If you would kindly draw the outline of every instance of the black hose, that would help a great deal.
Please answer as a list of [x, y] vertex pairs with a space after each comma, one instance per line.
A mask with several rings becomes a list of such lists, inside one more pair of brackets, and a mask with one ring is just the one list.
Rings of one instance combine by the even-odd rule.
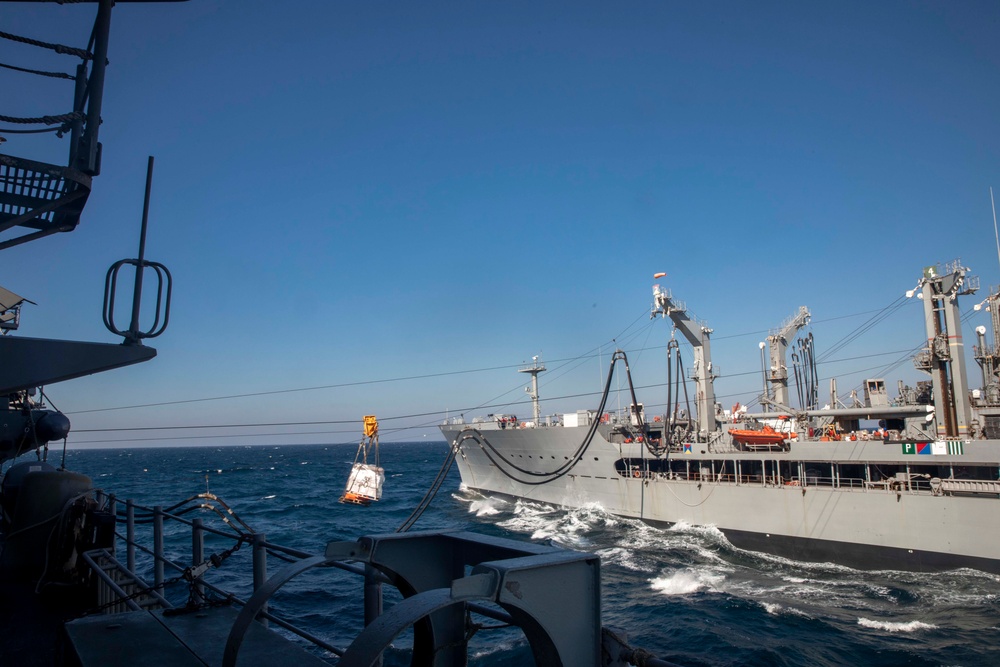
[[412, 527], [428, 507], [436, 495], [447, 476], [455, 459], [458, 450], [457, 446], [451, 446], [445, 460], [428, 490], [411, 514], [396, 530], [397, 533], [406, 532]]
[[665, 431], [663, 439], [668, 449], [672, 442], [673, 430], [671, 426], [674, 414], [672, 392], [673, 389], [672, 378], [673, 371], [672, 362], [673, 357], [671, 353], [672, 348], [679, 350], [679, 343], [672, 337], [667, 346], [667, 379], [666, 383], [667, 387], [666, 418], [666, 422], [664, 426]]
[[[569, 460], [554, 470], [545, 472], [538, 472], [526, 469], [504, 459], [502, 455], [479, 430], [470, 428], [460, 432], [453, 445], [456, 450], [467, 440], [472, 440], [479, 444], [487, 458], [502, 474], [519, 483], [534, 486], [547, 484], [557, 480], [569, 473], [579, 462], [591, 444], [599, 426], [600, 420], [596, 418], [592, 423], [585, 438]], [[620, 349], [613, 354], [604, 390], [596, 414], [603, 415], [609, 394], [614, 373], [615, 364], [619, 359], [623, 360], [628, 368], [627, 355]], [[504, 468], [510, 468], [524, 475], [542, 478], [538, 480], [522, 479]], [[630, 377], [629, 382], [634, 405], [637, 405]], [[650, 446], [647, 441], [647, 449], [659, 457]]]
[[[685, 407], [688, 420], [690, 420], [692, 414], [689, 395], [687, 387], [687, 383], [683, 381], [684, 371], [679, 347], [677, 351], [678, 357], [678, 369], [676, 381], [683, 388], [685, 400]], [[708, 372], [707, 368], [704, 372]]]

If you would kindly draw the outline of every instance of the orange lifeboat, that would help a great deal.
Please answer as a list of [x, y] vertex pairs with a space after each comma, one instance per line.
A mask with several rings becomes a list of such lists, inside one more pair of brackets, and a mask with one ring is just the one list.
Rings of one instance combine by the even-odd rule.
[[760, 430], [748, 429], [732, 429], [728, 431], [734, 442], [746, 445], [775, 445], [783, 443], [786, 440], [796, 437], [796, 434], [792, 432], [780, 432], [765, 424]]

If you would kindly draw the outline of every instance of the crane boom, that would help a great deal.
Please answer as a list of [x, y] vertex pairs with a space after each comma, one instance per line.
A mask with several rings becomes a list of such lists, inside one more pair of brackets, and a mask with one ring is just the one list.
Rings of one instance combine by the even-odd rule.
[[698, 420], [699, 435], [705, 437], [718, 428], [716, 413], [716, 403], [714, 391], [714, 380], [716, 376], [713, 371], [710, 349], [710, 336], [713, 330], [691, 318], [683, 303], [673, 299], [671, 294], [659, 285], [653, 285], [654, 305], [651, 317], [658, 315], [670, 318], [674, 325], [692, 346], [694, 359], [692, 377], [696, 383], [696, 408]]
[[769, 348], [770, 366], [768, 374], [768, 380], [770, 384], [769, 398], [782, 405], [789, 405], [788, 382], [788, 371], [786, 361], [788, 343], [800, 329], [808, 324], [811, 317], [809, 310], [804, 306], [800, 306], [798, 312], [783, 324], [779, 331], [768, 336], [767, 341]]

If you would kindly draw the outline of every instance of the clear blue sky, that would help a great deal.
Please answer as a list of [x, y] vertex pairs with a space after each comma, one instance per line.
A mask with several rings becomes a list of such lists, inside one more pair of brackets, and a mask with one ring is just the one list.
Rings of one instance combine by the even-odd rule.
[[[360, 438], [361, 416], [433, 415], [383, 421], [384, 439], [436, 438], [443, 412], [530, 414], [524, 392], [516, 367], [538, 353], [551, 370], [541, 378], [545, 412], [596, 408], [597, 392], [615, 339], [627, 350], [639, 385], [663, 383], [668, 322], [648, 322], [653, 273], [715, 331], [714, 355], [722, 404], [751, 400], [760, 387], [758, 342], [803, 304], [811, 309], [820, 354], [917, 283], [922, 266], [960, 258], [989, 286], [1000, 282], [988, 187], [1000, 188], [1000, 2], [671, 2], [479, 3], [194, 1], [182, 4], [118, 5], [114, 11], [102, 134], [104, 166], [78, 231], [3, 252], [2, 285], [39, 303], [23, 312], [20, 335], [115, 342], [100, 323], [104, 272], [113, 261], [136, 254], [146, 155], [157, 158], [147, 256], [168, 265], [176, 277], [171, 322], [151, 363], [49, 387], [46, 392], [74, 423], [76, 445], [103, 439], [142, 443], [349, 442]], [[835, 358], [882, 354], [837, 366], [843, 392], [923, 339], [922, 308], [915, 300]], [[94, 7], [2, 3], [4, 31], [82, 46], [89, 33]], [[68, 86], [0, 70], [4, 115], [56, 114], [70, 109]], [[180, 431], [85, 433], [86, 429], [345, 420], [351, 424]], [[62, 162], [67, 146], [53, 137], [8, 137], [2, 152]], [[68, 68], [73, 61], [2, 42], [0, 62]], [[312, 387], [324, 389], [100, 412], [90, 410]], [[921, 379], [908, 361], [885, 379]], [[664, 402], [659, 386], [639, 393], [647, 406]], [[964, 332], [971, 347], [973, 326], [989, 322], [979, 313]]]

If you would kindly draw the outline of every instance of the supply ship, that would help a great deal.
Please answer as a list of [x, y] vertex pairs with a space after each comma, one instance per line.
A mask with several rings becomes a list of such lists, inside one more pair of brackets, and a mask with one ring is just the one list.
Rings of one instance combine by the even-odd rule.
[[770, 356], [757, 412], [737, 405], [725, 410], [716, 400], [710, 344], [713, 329], [691, 317], [685, 305], [659, 284], [654, 286], [652, 316], [668, 318], [693, 349], [692, 396], [687, 399], [677, 340], [668, 343], [667, 413], [647, 418], [628, 377], [632, 403], [623, 415], [604, 411], [614, 371], [620, 362], [629, 373], [625, 352], [616, 351], [598, 409], [541, 417], [537, 378], [546, 368], [537, 362], [521, 371], [531, 375], [534, 416], [529, 422], [499, 414], [465, 423], [459, 417], [439, 426], [455, 449], [463, 486], [481, 493], [568, 507], [597, 503], [610, 513], [661, 525], [683, 524], [717, 527], [734, 546], [802, 561], [833, 562], [857, 568], [931, 571], [967, 567], [1000, 574], [1000, 390], [996, 341], [1000, 339], [1000, 294], [992, 292], [976, 309], [986, 306], [992, 316], [993, 346], [987, 344], [985, 327], [977, 327], [973, 357], [982, 369], [982, 387], [970, 392], [958, 298], [977, 292], [980, 281], [958, 262], [924, 268], [916, 288], [906, 294], [922, 301], [927, 344], [913, 357], [916, 367], [930, 376], [912, 388], [898, 381], [893, 399], [883, 378], [870, 378], [846, 400], [839, 399], [834, 379], [829, 403], [820, 407], [813, 337], [793, 338], [811, 319], [805, 306], [760, 345]]

